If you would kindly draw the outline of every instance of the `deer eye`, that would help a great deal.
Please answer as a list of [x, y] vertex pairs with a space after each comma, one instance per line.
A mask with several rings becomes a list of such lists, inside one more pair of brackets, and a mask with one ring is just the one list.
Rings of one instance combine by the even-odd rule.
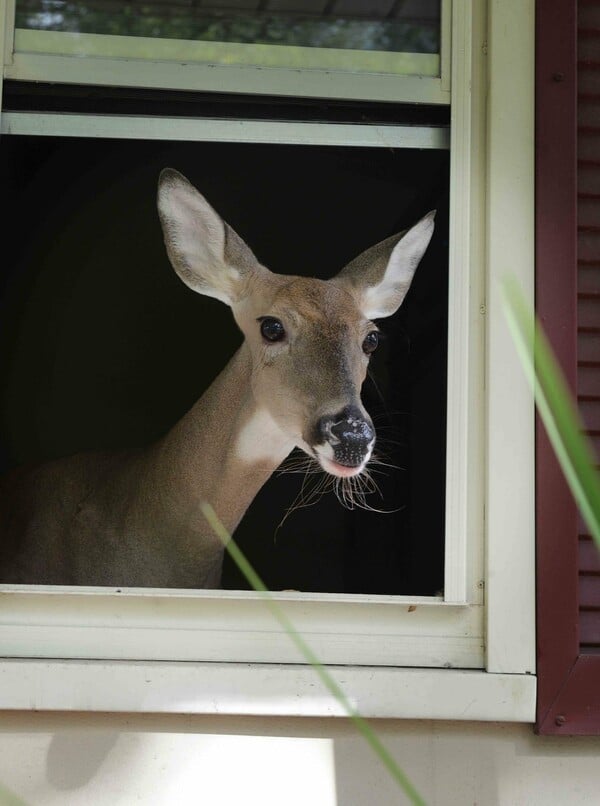
[[363, 352], [368, 355], [374, 352], [377, 347], [379, 343], [379, 335], [378, 331], [370, 331], [365, 338], [362, 345]]
[[260, 328], [261, 334], [266, 341], [271, 342], [281, 341], [286, 335], [285, 329], [283, 325], [278, 319], [271, 317], [264, 317], [260, 319]]

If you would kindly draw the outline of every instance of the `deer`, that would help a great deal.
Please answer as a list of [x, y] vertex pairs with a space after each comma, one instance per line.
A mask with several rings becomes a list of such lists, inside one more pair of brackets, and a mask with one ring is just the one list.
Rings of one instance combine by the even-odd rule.
[[225, 548], [202, 514], [202, 502], [208, 502], [231, 535], [260, 488], [295, 448], [299, 448], [324, 472], [339, 480], [361, 476], [371, 459], [376, 439], [373, 423], [360, 398], [371, 355], [380, 342], [376, 320], [393, 315], [402, 304], [433, 233], [435, 210], [409, 228], [365, 250], [329, 280], [274, 273], [260, 263], [249, 247], [187, 179], [174, 169], [164, 168], [158, 182], [157, 204], [167, 255], [177, 275], [191, 290], [226, 303], [245, 339], [206, 392], [164, 436], [142, 450], [116, 453], [82, 453], [9, 472], [0, 483], [0, 583], [210, 589], [219, 589]]

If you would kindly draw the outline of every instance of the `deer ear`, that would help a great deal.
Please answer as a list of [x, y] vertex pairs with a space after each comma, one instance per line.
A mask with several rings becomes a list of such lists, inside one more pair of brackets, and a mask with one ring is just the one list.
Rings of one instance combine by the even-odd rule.
[[266, 271], [259, 263], [248, 246], [216, 212], [206, 200], [182, 174], [168, 167], [161, 172], [159, 180], [157, 202], [168, 256], [177, 274], [188, 286], [197, 292], [214, 297], [230, 305], [239, 299], [251, 275], [258, 270]]
[[417, 267], [431, 239], [434, 228], [435, 209], [429, 213], [410, 229], [402, 233], [390, 237], [362, 253], [345, 267], [335, 278], [336, 282], [343, 284], [353, 293], [364, 315], [371, 320], [390, 316], [400, 307], [409, 289]]

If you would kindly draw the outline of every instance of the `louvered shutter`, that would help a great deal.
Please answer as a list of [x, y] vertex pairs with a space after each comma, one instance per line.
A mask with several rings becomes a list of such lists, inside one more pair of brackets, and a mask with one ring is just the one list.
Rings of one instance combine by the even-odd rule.
[[[537, 2], [536, 99], [536, 245], [536, 304], [541, 320], [579, 404], [587, 432], [597, 446], [600, 441], [600, 0], [551, 0]], [[600, 735], [600, 556], [581, 522], [543, 429], [538, 422], [536, 451], [537, 527], [538, 673], [538, 703], [537, 732], [545, 734]]]

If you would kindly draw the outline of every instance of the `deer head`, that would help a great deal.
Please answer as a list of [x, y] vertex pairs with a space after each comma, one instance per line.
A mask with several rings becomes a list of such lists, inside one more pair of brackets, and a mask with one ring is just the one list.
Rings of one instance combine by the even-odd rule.
[[251, 362], [251, 387], [257, 406], [266, 411], [289, 440], [319, 462], [323, 469], [336, 477], [358, 476], [370, 459], [375, 441], [374, 427], [359, 396], [371, 355], [378, 345], [378, 330], [374, 320], [392, 315], [404, 301], [416, 269], [430, 241], [434, 226], [434, 212], [429, 213], [408, 231], [393, 236], [362, 253], [329, 281], [272, 273], [257, 260], [251, 250], [190, 183], [178, 172], [165, 168], [159, 179], [158, 206], [168, 254], [176, 273], [193, 291], [217, 298], [229, 305], [245, 339]]

